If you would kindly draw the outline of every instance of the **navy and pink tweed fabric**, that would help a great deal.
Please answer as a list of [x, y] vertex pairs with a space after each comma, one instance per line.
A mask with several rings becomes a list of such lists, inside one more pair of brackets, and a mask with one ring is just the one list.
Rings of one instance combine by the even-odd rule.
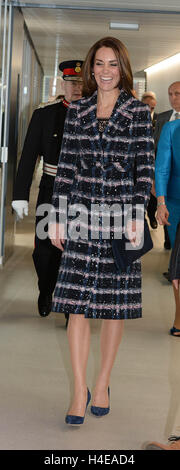
[[[111, 319], [134, 319], [142, 316], [141, 284], [141, 263], [139, 259], [125, 272], [118, 275], [113, 257], [110, 239], [105, 239], [100, 226], [99, 239], [91, 239], [93, 221], [90, 218], [92, 204], [112, 206], [114, 204], [132, 204], [133, 208], [138, 204], [143, 204], [147, 207], [151, 189], [154, 167], [154, 144], [152, 136], [152, 126], [149, 108], [122, 89], [112, 114], [101, 136], [96, 115], [97, 103], [97, 91], [89, 98], [84, 98], [70, 105], [67, 115], [61, 152], [54, 186], [53, 205], [57, 214], [57, 221], [61, 219], [61, 210], [59, 206], [59, 196], [67, 197], [69, 205], [80, 204], [88, 209], [88, 239], [79, 238], [75, 240], [69, 236], [66, 240], [53, 299], [53, 311], [66, 314], [81, 314], [88, 318]], [[136, 185], [134, 181], [134, 167], [136, 159]]]

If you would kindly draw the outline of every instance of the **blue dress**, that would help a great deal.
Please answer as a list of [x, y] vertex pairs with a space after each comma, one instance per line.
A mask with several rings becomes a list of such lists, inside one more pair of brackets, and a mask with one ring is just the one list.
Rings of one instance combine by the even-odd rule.
[[171, 122], [167, 122], [163, 127], [160, 137], [158, 145], [155, 167], [155, 178], [156, 196], [164, 196], [169, 213], [169, 221], [171, 225], [167, 227], [172, 247], [174, 245], [177, 227], [180, 220], [180, 120], [176, 120]]

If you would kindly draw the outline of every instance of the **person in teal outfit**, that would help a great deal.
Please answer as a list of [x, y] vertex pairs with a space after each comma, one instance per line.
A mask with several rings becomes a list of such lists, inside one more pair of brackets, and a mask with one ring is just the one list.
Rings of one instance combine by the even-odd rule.
[[[157, 154], [155, 168], [155, 184], [157, 200], [157, 219], [160, 225], [167, 225], [170, 241], [173, 249], [178, 224], [180, 221], [180, 120], [178, 119], [172, 122], [168, 122], [163, 126], [159, 140]], [[179, 291], [173, 284], [175, 302], [176, 308], [174, 324], [170, 331], [173, 336], [180, 336], [180, 298]]]

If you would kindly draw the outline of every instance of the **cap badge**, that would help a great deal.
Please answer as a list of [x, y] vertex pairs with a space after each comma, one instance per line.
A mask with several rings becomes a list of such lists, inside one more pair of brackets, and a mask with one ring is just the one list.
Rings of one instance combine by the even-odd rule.
[[79, 62], [76, 63], [75, 71], [76, 73], [80, 73], [81, 71], [81, 63]]

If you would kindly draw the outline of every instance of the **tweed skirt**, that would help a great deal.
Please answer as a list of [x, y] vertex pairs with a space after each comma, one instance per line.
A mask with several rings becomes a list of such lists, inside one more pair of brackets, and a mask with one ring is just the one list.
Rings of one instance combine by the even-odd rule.
[[98, 241], [76, 241], [69, 239], [66, 243], [62, 257], [57, 281], [54, 293], [52, 311], [67, 314], [82, 314], [86, 318], [109, 319], [132, 319], [142, 317], [141, 292], [141, 264], [140, 260], [135, 261], [132, 266], [128, 268], [127, 272], [119, 274], [115, 265], [110, 241], [106, 240], [102, 242]]

